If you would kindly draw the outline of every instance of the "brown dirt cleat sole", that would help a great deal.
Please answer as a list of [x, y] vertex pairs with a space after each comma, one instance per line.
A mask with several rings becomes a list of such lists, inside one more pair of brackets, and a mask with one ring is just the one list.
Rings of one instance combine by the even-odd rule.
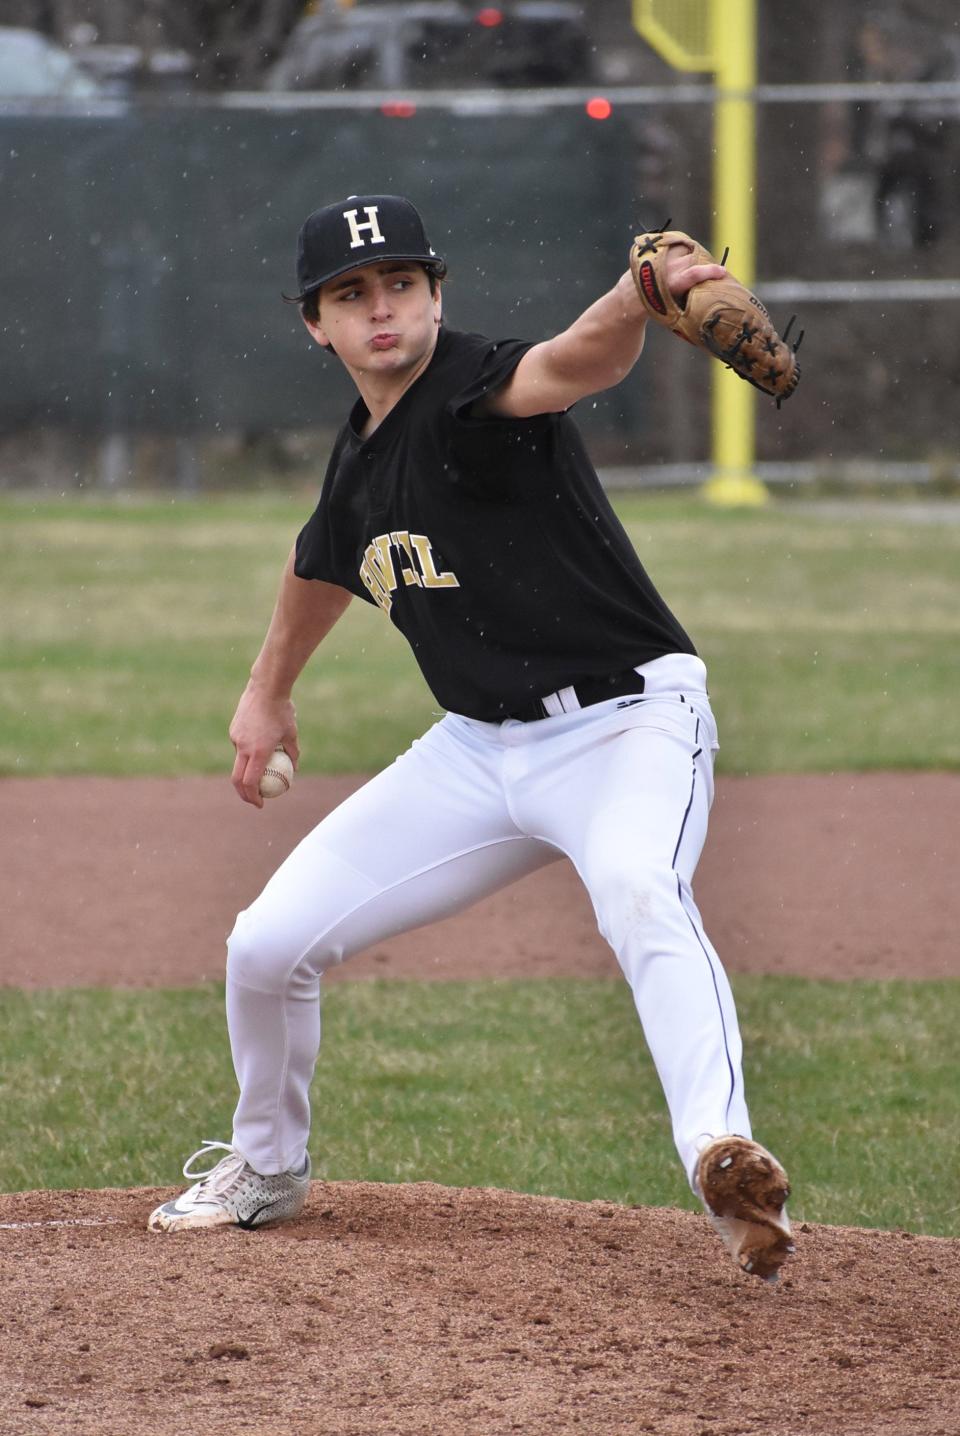
[[699, 1155], [695, 1179], [696, 1188], [707, 1209], [707, 1215], [736, 1263], [745, 1272], [770, 1283], [776, 1283], [783, 1263], [795, 1250], [785, 1204], [790, 1192], [787, 1174], [775, 1157], [758, 1144], [742, 1136], [730, 1135], [714, 1139]]

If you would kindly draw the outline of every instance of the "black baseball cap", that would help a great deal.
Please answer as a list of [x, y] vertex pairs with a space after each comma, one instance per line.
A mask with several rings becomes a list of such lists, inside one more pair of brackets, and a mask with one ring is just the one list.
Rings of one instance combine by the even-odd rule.
[[293, 302], [302, 301], [329, 280], [360, 266], [391, 260], [417, 261], [443, 277], [447, 264], [430, 246], [419, 211], [407, 198], [393, 195], [353, 195], [343, 201], [320, 208], [307, 217], [299, 233], [297, 255], [298, 295], [284, 297]]

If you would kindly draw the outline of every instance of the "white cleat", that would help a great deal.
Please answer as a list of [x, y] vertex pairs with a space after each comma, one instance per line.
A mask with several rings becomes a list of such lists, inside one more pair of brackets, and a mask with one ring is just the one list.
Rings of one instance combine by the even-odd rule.
[[[309, 1191], [311, 1167], [308, 1153], [299, 1172], [289, 1171], [274, 1175], [261, 1175], [248, 1165], [242, 1155], [227, 1143], [206, 1140], [201, 1148], [183, 1166], [183, 1176], [199, 1179], [177, 1198], [156, 1208], [148, 1220], [148, 1229], [155, 1232], [189, 1230], [232, 1224], [248, 1230], [293, 1219], [302, 1211]], [[192, 1171], [194, 1161], [220, 1148], [228, 1154], [205, 1172]]]

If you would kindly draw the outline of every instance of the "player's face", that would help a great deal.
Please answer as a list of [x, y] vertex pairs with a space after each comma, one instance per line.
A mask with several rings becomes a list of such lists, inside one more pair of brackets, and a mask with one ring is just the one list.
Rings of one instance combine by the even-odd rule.
[[418, 265], [395, 261], [360, 267], [327, 283], [321, 290], [317, 323], [306, 325], [318, 343], [331, 345], [350, 371], [356, 375], [402, 375], [421, 364], [433, 353], [441, 310], [440, 294], [433, 295], [427, 273]]

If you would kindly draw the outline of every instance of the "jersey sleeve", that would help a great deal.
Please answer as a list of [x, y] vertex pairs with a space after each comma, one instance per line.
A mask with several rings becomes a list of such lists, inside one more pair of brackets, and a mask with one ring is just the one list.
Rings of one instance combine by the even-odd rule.
[[317, 579], [332, 583], [339, 583], [329, 510], [331, 485], [343, 446], [343, 430], [335, 443], [316, 508], [297, 536], [295, 550], [294, 572], [297, 577], [303, 579]]
[[335, 582], [333, 557], [331, 551], [329, 526], [322, 501], [297, 536], [295, 551], [294, 572], [297, 577], [303, 579], [319, 579], [331, 583]]
[[531, 341], [508, 340], [489, 343], [475, 357], [476, 371], [464, 386], [448, 401], [446, 408], [448, 415], [456, 422], [473, 422], [470, 411], [476, 403], [490, 393], [495, 391], [507, 381], [526, 352], [534, 346]]
[[528, 476], [531, 451], [537, 449], [552, 432], [557, 416], [549, 413], [522, 419], [474, 413], [474, 406], [487, 395], [495, 391], [507, 381], [523, 356], [534, 344], [529, 341], [507, 340], [490, 343], [477, 357], [475, 374], [446, 402], [445, 415], [448, 441], [458, 466], [478, 479], [484, 476], [491, 486], [500, 489], [513, 487], [512, 478], [522, 468]]

